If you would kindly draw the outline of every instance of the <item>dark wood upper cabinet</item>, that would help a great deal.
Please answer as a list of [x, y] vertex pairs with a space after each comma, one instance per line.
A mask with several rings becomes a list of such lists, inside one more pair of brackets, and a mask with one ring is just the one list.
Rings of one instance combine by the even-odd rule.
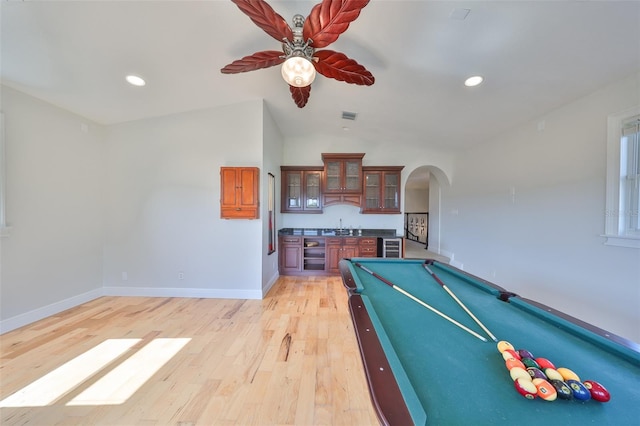
[[376, 167], [363, 167], [363, 196], [361, 210], [362, 213], [388, 214], [394, 214], [401, 213], [401, 190], [401, 171], [405, 166], [378, 166]]
[[281, 208], [281, 213], [322, 213], [322, 181], [323, 167], [289, 166], [281, 166], [282, 185], [281, 190], [282, 197]]
[[325, 206], [336, 204], [350, 204], [360, 206], [361, 202], [363, 177], [362, 172], [362, 159], [365, 153], [323, 153], [322, 157], [324, 165], [323, 188], [323, 201]]

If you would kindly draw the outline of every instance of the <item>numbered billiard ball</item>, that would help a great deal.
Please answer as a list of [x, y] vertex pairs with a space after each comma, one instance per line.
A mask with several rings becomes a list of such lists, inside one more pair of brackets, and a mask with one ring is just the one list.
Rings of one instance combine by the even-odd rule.
[[573, 393], [570, 387], [562, 380], [558, 380], [550, 379], [549, 381], [556, 390], [558, 398], [562, 399], [569, 400], [573, 398]]
[[532, 382], [536, 386], [537, 390], [537, 395], [542, 399], [546, 401], [553, 401], [557, 399], [557, 392], [554, 386], [545, 380], [540, 378], [534, 378]]
[[610, 394], [604, 386], [597, 382], [590, 380], [585, 380], [583, 383], [585, 387], [589, 390], [592, 399], [601, 402], [608, 402], [610, 399]]
[[517, 378], [514, 382], [514, 386], [517, 392], [523, 396], [528, 399], [535, 399], [538, 391], [535, 385], [529, 380], [521, 378]]
[[574, 380], [566, 380], [567, 385], [571, 388], [574, 399], [581, 401], [586, 401], [591, 398], [591, 394], [587, 388], [581, 382]]

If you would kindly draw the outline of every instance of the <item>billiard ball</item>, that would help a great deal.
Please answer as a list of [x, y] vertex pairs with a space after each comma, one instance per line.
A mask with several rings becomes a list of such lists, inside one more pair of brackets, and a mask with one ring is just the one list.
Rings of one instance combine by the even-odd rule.
[[581, 381], [577, 374], [567, 368], [561, 367], [556, 369], [557, 372], [562, 376], [564, 381], [566, 382], [569, 380], [574, 380], [579, 382]]
[[529, 374], [532, 378], [532, 379], [536, 379], [537, 378], [546, 380], [547, 378], [545, 374], [539, 369], [535, 367], [528, 367], [526, 369]]
[[566, 383], [561, 380], [550, 379], [549, 381], [556, 390], [559, 398], [562, 399], [568, 400], [573, 398], [573, 393], [570, 387]]
[[608, 402], [610, 399], [610, 394], [606, 388], [599, 383], [591, 380], [585, 380], [583, 383], [585, 387], [589, 390], [592, 399], [601, 402]]
[[538, 393], [537, 387], [533, 384], [531, 380], [521, 378], [517, 378], [514, 382], [514, 386], [517, 391], [523, 396], [528, 399], [534, 399], [537, 395], [537, 391]]
[[564, 379], [560, 373], [556, 370], [552, 368], [546, 368], [542, 370], [549, 380], [555, 380], [564, 381]]
[[530, 367], [539, 368], [539, 364], [534, 360], [531, 358], [526, 358], [526, 357], [521, 359], [522, 362], [526, 367]]
[[580, 401], [586, 401], [591, 398], [591, 394], [589, 390], [580, 382], [575, 380], [566, 380], [567, 385], [571, 388], [572, 392], [574, 398]]
[[500, 353], [504, 352], [504, 350], [509, 349], [514, 350], [514, 348], [512, 344], [507, 341], [499, 341], [497, 344], [497, 348]]
[[502, 353], [503, 358], [506, 360], [509, 358], [514, 358], [518, 360], [522, 359], [521, 358], [520, 356], [515, 350], [511, 349], [505, 349]]
[[520, 378], [525, 380], [532, 381], [532, 379], [528, 372], [523, 368], [519, 367], [514, 367], [509, 370], [510, 377], [515, 381]]
[[541, 378], [534, 378], [532, 382], [537, 388], [537, 395], [542, 399], [546, 401], [553, 401], [557, 399], [557, 392], [554, 386], [545, 380]]
[[518, 367], [524, 370], [526, 368], [524, 364], [519, 360], [514, 358], [510, 358], [505, 361], [505, 365], [508, 370], [510, 370], [515, 367]]
[[546, 358], [539, 357], [534, 360], [539, 364], [539, 368], [543, 370], [546, 368], [550, 368], [554, 369], [556, 368], [554, 364]]
[[525, 349], [520, 349], [516, 352], [518, 352], [521, 358], [529, 358], [533, 359], [534, 358], [533, 354], [529, 351]]

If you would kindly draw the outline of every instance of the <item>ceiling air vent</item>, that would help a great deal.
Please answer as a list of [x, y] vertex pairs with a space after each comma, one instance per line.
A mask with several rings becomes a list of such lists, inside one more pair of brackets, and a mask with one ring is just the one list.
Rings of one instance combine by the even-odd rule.
[[342, 119], [355, 121], [357, 114], [353, 112], [342, 111]]

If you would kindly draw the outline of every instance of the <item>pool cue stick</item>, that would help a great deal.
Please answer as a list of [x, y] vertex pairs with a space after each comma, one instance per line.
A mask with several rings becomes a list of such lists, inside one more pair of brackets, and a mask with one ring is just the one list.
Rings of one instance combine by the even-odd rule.
[[494, 342], [497, 342], [498, 340], [488, 329], [459, 299], [440, 279], [427, 265], [427, 261], [422, 265], [434, 279], [467, 313], [487, 334]]
[[481, 340], [487, 343], [487, 339], [482, 336], [439, 311], [391, 282], [378, 274], [374, 272], [357, 262], [355, 262], [355, 265], [384, 283], [388, 285], [397, 291], [413, 300], [423, 306], [440, 316], [447, 320]]

